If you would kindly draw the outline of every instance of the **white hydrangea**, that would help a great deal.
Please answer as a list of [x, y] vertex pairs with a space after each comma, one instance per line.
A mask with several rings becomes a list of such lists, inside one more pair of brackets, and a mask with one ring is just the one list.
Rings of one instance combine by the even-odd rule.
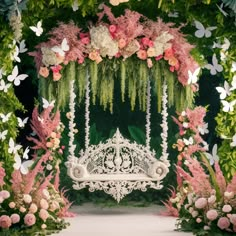
[[46, 47], [42, 47], [41, 49], [42, 53], [42, 63], [47, 67], [51, 65], [56, 65], [57, 63], [57, 58], [55, 54], [51, 49]]
[[109, 31], [106, 26], [101, 25], [100, 26], [94, 27], [93, 26], [90, 30], [91, 40], [91, 45], [94, 49], [98, 49], [100, 51], [100, 55], [103, 57], [107, 56], [111, 57], [115, 56], [118, 52], [118, 43], [114, 40], [111, 37]]

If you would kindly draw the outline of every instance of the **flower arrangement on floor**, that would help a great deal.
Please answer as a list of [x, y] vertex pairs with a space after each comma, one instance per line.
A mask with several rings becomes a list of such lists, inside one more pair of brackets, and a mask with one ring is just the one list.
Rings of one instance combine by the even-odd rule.
[[[189, 80], [189, 72], [193, 73], [199, 66], [193, 58], [190, 53], [193, 46], [188, 43], [180, 31], [180, 28], [174, 28], [172, 23], [164, 23], [160, 18], [156, 21], [149, 20], [139, 13], [134, 11], [126, 10], [124, 15], [117, 17], [113, 15], [110, 8], [102, 4], [103, 11], [98, 14], [98, 23], [89, 27], [89, 31], [84, 32], [72, 22], [68, 24], [60, 23], [58, 27], [53, 29], [49, 33], [49, 40], [36, 46], [37, 51], [29, 53], [34, 57], [39, 76], [46, 78], [50, 78], [54, 81], [66, 80], [66, 65], [72, 62], [77, 62], [75, 69], [77, 68], [79, 74], [86, 65], [90, 75], [94, 103], [96, 95], [100, 96], [100, 102], [105, 108], [107, 104], [112, 103], [114, 84], [113, 76], [121, 78], [121, 85], [122, 97], [124, 100], [125, 88], [127, 82], [129, 86], [129, 95], [133, 103], [135, 102], [137, 88], [141, 89], [140, 97], [145, 96], [148, 76], [160, 80], [164, 77], [178, 76], [180, 90], [192, 83]], [[145, 99], [140, 99], [141, 108], [145, 110]], [[79, 86], [86, 86], [83, 80], [79, 75]], [[175, 80], [168, 79], [169, 83], [175, 83]], [[150, 68], [154, 73], [149, 73]], [[174, 88], [170, 91], [174, 94]], [[128, 77], [131, 81], [126, 81]], [[42, 85], [42, 89], [47, 87]], [[80, 93], [80, 97], [85, 95]], [[191, 93], [191, 89], [187, 92]], [[107, 18], [108, 22], [104, 19]]]
[[214, 145], [212, 154], [206, 152], [208, 149], [206, 142], [200, 136], [208, 132], [207, 125], [203, 120], [206, 113], [206, 109], [202, 107], [197, 107], [193, 110], [187, 109], [180, 114], [177, 118], [173, 117], [174, 121], [178, 124], [180, 137], [174, 147], [179, 150], [178, 162], [176, 167], [177, 183], [177, 190], [171, 190], [171, 196], [168, 201], [164, 203], [168, 210], [167, 214], [178, 217], [177, 224], [177, 229], [183, 231], [192, 231], [196, 235], [233, 235], [236, 231], [236, 176], [235, 174], [231, 181], [227, 182], [222, 172], [218, 162], [216, 145]]
[[44, 109], [40, 115], [37, 108], [34, 109], [31, 124], [35, 136], [27, 138], [34, 142], [35, 146], [31, 148], [35, 150], [31, 160], [27, 160], [29, 157], [28, 152], [24, 152], [22, 159], [20, 156], [20, 152], [15, 145], [14, 153], [15, 159], [14, 170], [12, 173], [10, 183], [4, 183], [5, 171], [0, 163], [0, 233], [4, 235], [10, 232], [14, 235], [19, 235], [20, 232], [25, 235], [46, 235], [55, 232], [67, 226], [67, 223], [60, 217], [67, 216], [73, 216], [67, 212], [70, 204], [64, 196], [64, 192], [60, 192], [59, 187], [59, 173], [60, 155], [64, 149], [60, 145], [60, 137], [62, 129], [59, 112], [55, 114], [51, 113], [53, 106]]

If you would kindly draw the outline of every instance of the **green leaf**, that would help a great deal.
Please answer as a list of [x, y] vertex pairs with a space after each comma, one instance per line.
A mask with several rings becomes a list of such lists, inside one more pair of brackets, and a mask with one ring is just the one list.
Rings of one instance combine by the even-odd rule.
[[141, 144], [145, 144], [146, 140], [146, 136], [144, 132], [139, 128], [135, 126], [128, 126], [128, 129], [132, 139], [136, 141], [137, 143]]

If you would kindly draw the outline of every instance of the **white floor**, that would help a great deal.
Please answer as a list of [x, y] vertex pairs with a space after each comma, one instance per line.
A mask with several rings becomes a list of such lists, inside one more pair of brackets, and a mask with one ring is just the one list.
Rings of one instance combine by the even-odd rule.
[[100, 206], [96, 206], [91, 204], [84, 204], [86, 205], [73, 207], [70, 211], [78, 213], [75, 218], [67, 218], [66, 220], [72, 224], [66, 229], [57, 234], [59, 236], [176, 236], [184, 236], [193, 235], [190, 233], [178, 232], [174, 231], [175, 227], [175, 223], [176, 219], [172, 217], [161, 216], [159, 212], [163, 210], [163, 207], [158, 206], [144, 207], [121, 207], [119, 206], [110, 208], [108, 207], [104, 208]]

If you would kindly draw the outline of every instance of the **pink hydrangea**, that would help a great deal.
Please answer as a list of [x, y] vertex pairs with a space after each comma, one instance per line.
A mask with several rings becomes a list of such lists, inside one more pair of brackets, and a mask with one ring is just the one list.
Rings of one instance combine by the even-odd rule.
[[201, 209], [205, 208], [207, 204], [207, 199], [205, 198], [200, 198], [196, 200], [195, 205], [196, 208]]
[[227, 204], [228, 205], [224, 205], [222, 209], [223, 212], [227, 213], [231, 211], [232, 209], [232, 207], [231, 206]]
[[222, 217], [218, 220], [217, 225], [221, 230], [229, 228], [230, 224], [230, 222], [228, 218], [226, 217]]
[[0, 218], [0, 228], [5, 228], [5, 229], [10, 227], [12, 223], [11, 218], [10, 217], [6, 215], [2, 215]]
[[20, 222], [20, 216], [17, 214], [12, 214], [10, 218], [11, 218], [12, 224], [16, 224], [16, 223]]
[[49, 214], [47, 210], [43, 209], [41, 209], [39, 213], [39, 217], [44, 221], [46, 221], [49, 216]]
[[25, 215], [24, 220], [25, 225], [30, 226], [34, 225], [36, 222], [36, 218], [34, 214], [29, 213]]
[[207, 218], [211, 221], [215, 220], [218, 216], [218, 212], [214, 209], [209, 210], [206, 214]]

